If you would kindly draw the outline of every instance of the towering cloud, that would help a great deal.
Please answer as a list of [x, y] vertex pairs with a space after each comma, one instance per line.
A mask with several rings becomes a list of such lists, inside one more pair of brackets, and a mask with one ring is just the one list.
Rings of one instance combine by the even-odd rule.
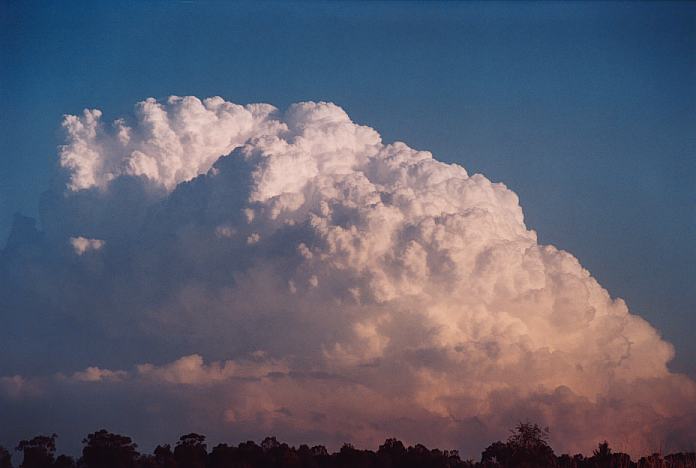
[[[64, 119], [68, 141], [59, 151], [66, 182], [43, 195], [41, 232], [20, 218], [0, 259], [2, 321], [10, 324], [0, 335], [10, 346], [0, 405], [8, 418], [19, 418], [10, 404], [41, 405], [119, 390], [103, 421], [134, 420], [148, 414], [142, 431], [187, 424], [206, 432], [276, 433], [289, 440], [346, 441], [372, 445], [390, 435], [474, 453], [518, 421], [529, 419], [550, 426], [553, 444], [562, 451], [588, 450], [604, 438], [636, 454], [657, 449], [689, 449], [696, 436], [696, 383], [666, 369], [674, 351], [644, 319], [630, 313], [622, 300], [612, 298], [570, 253], [537, 243], [536, 233], [526, 228], [517, 196], [505, 186], [397, 142], [385, 145], [376, 130], [353, 123], [341, 108], [331, 103], [298, 103], [283, 112], [264, 104], [241, 106], [217, 98], [170, 97], [165, 104], [149, 99], [137, 105], [134, 122], [103, 123], [98, 109]], [[123, 412], [123, 394], [143, 403]], [[0, 438], [13, 436], [11, 429], [1, 428]]]

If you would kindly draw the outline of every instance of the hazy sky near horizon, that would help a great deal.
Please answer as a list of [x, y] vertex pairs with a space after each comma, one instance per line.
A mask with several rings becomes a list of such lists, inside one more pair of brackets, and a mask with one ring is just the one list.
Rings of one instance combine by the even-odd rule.
[[239, 104], [266, 102], [283, 109], [298, 101], [330, 101], [342, 106], [354, 122], [377, 129], [385, 142], [403, 141], [413, 148], [431, 151], [437, 160], [463, 165], [470, 174], [481, 173], [494, 182], [503, 182], [519, 196], [527, 226], [537, 232], [540, 244], [552, 244], [573, 254], [614, 297], [624, 298], [632, 312], [649, 320], [677, 350], [670, 369], [696, 377], [696, 344], [693, 325], [696, 307], [696, 4], [683, 2], [588, 3], [320, 2], [281, 3], [183, 2], [52, 3], [3, 1], [0, 7], [0, 247], [4, 245], [15, 212], [37, 217], [39, 200], [57, 172], [57, 147], [66, 141], [60, 125], [64, 114], [80, 114], [84, 108], [101, 108], [106, 123], [122, 116], [133, 116], [134, 104], [151, 96], [163, 102], [169, 95], [218, 96]]

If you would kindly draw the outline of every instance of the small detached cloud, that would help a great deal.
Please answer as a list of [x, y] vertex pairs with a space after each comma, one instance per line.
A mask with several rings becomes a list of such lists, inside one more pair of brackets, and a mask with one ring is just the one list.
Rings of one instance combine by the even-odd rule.
[[88, 252], [97, 251], [101, 249], [105, 244], [104, 240], [96, 239], [86, 238], [81, 236], [79, 237], [70, 237], [70, 243], [73, 248], [75, 253], [80, 256]]
[[72, 379], [83, 382], [117, 381], [123, 380], [128, 377], [128, 372], [120, 370], [101, 369], [100, 367], [87, 367], [84, 371], [77, 372], [72, 375]]
[[287, 366], [280, 362], [255, 359], [251, 361], [235, 361], [231, 360], [220, 362], [213, 362], [205, 364], [202, 356], [195, 354], [182, 357], [174, 362], [161, 366], [157, 366], [150, 364], [142, 364], [137, 366], [137, 372], [140, 377], [163, 383], [191, 385], [207, 385], [233, 379], [258, 379], [266, 376], [272, 372], [287, 372]]
[[38, 396], [41, 392], [39, 386], [34, 382], [31, 381], [20, 375], [15, 375], [9, 376], [0, 377], [0, 396], [3, 395], [11, 400], [13, 400], [29, 396]]

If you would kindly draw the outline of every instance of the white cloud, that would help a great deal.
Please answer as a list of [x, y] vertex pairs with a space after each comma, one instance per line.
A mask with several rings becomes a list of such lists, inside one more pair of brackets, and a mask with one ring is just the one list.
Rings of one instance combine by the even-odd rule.
[[262, 134], [265, 130], [276, 131], [277, 122], [270, 119], [275, 110], [272, 106], [261, 104], [242, 106], [227, 102], [218, 97], [209, 98], [202, 101], [192, 96], [182, 98], [173, 96], [162, 104], [151, 98], [139, 103], [136, 109], [137, 127], [131, 127], [122, 119], [115, 121], [112, 126], [105, 126], [101, 121], [102, 111], [86, 109], [82, 116], [66, 115], [63, 124], [69, 138], [67, 144], [60, 149], [60, 164], [71, 172], [69, 187], [74, 191], [94, 187], [102, 188], [110, 181], [122, 175], [143, 176], [169, 189], [173, 188], [176, 184], [206, 172], [218, 158], [246, 142], [250, 137]]
[[225, 225], [221, 225], [216, 227], [215, 232], [216, 236], [220, 237], [229, 238], [233, 237], [236, 233], [236, 229], [233, 227]]
[[[54, 196], [56, 205], [70, 211], [78, 232], [98, 232], [114, 253], [101, 265], [73, 264], [66, 270], [59, 259], [14, 257], [5, 282], [32, 292], [23, 299], [27, 318], [45, 306], [35, 298], [48, 298], [57, 317], [80, 323], [109, 340], [127, 339], [134, 345], [124, 351], [123, 365], [146, 362], [150, 355], [166, 356], [165, 365], [141, 364], [130, 375], [91, 367], [74, 378], [105, 383], [120, 379], [135, 387], [165, 383], [211, 419], [270, 431], [346, 437], [367, 445], [391, 435], [442, 446], [484, 443], [501, 436], [521, 418], [551, 425], [554, 445], [560, 450], [588, 450], [600, 440], [620, 438], [634, 452], [653, 450], [653, 438], [683, 449], [696, 433], [696, 385], [666, 368], [675, 351], [644, 319], [630, 313], [624, 301], [612, 298], [570, 253], [538, 243], [536, 233], [526, 228], [518, 197], [505, 186], [400, 143], [384, 144], [375, 130], [355, 124], [341, 108], [329, 103], [299, 103], [282, 114], [269, 105], [236, 106], [217, 97], [202, 101], [190, 97], [140, 103], [133, 127], [118, 120], [110, 130], [100, 122], [100, 111], [86, 111], [82, 117], [66, 117], [68, 143], [60, 150], [61, 165], [68, 171], [70, 192]], [[119, 183], [133, 175], [146, 177], [132, 184], [153, 185], [163, 190], [158, 200], [128, 198]], [[71, 238], [77, 254], [100, 248], [97, 239]], [[48, 242], [66, 242], [63, 232], [44, 222]], [[130, 208], [145, 204], [143, 219], [134, 223]], [[215, 394], [204, 403], [197, 400], [199, 386]], [[261, 349], [266, 353], [249, 359], [249, 353]], [[223, 359], [206, 364], [203, 355]], [[101, 359], [117, 359], [105, 351]]]
[[102, 369], [98, 367], [90, 366], [84, 370], [75, 373], [71, 376], [75, 380], [85, 382], [114, 381], [118, 381], [128, 377], [127, 371], [117, 370]]
[[76, 254], [81, 256], [87, 252], [100, 250], [104, 246], [105, 242], [103, 240], [87, 238], [79, 236], [81, 237], [71, 237], [70, 242]]
[[9, 376], [0, 377], [0, 389], [2, 392], [0, 395], [4, 394], [11, 399], [15, 399], [27, 396], [30, 396], [38, 394], [39, 390], [34, 384], [22, 376], [20, 375], [15, 375]]
[[251, 361], [236, 361], [230, 360], [222, 362], [213, 362], [209, 364], [205, 364], [202, 356], [196, 354], [182, 357], [174, 362], [161, 366], [156, 366], [152, 364], [141, 364], [137, 366], [138, 374], [142, 377], [165, 383], [192, 385], [205, 385], [237, 378], [242, 378], [246, 379], [263, 377], [272, 372], [286, 371], [288, 369], [281, 363], [272, 361], [255, 359]]

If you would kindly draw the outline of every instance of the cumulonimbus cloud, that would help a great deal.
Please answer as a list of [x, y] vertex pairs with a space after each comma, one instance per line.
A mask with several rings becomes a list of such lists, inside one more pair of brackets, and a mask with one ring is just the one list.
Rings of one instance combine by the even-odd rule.
[[[332, 444], [346, 440], [372, 445], [388, 436], [474, 451], [520, 420], [530, 419], [551, 427], [552, 441], [559, 450], [586, 451], [604, 438], [635, 454], [660, 448], [689, 449], [696, 433], [696, 384], [666, 368], [675, 351], [647, 321], [629, 312], [623, 300], [612, 298], [570, 253], [537, 242], [536, 233], [526, 227], [517, 196], [505, 186], [397, 142], [385, 145], [375, 130], [354, 123], [340, 107], [330, 103], [299, 103], [282, 112], [266, 104], [241, 106], [217, 98], [171, 97], [164, 103], [149, 99], [137, 105], [134, 122], [103, 123], [98, 109], [64, 118], [68, 139], [59, 154], [68, 184], [44, 195], [40, 233], [29, 244], [9, 243], [0, 262], [5, 288], [31, 295], [31, 299], [7, 300], [8, 316], [46, 314], [56, 323], [70, 323], [103, 338], [87, 342], [92, 362], [85, 355], [71, 354], [71, 365], [91, 366], [68, 379], [80, 385], [120, 385], [136, 393], [158, 383], [158, 397], [184, 399], [178, 410], [205, 414], [209, 424], [252, 426], [294, 438], [313, 437]], [[126, 339], [132, 346], [115, 357], [104, 344]], [[16, 399], [22, 388], [18, 375], [5, 383]], [[25, 344], [15, 340], [18, 351], [9, 357], [21, 362]], [[198, 386], [216, 395], [202, 403]], [[110, 371], [103, 365], [128, 366], [132, 371]], [[65, 343], [50, 341], [60, 356]]]

